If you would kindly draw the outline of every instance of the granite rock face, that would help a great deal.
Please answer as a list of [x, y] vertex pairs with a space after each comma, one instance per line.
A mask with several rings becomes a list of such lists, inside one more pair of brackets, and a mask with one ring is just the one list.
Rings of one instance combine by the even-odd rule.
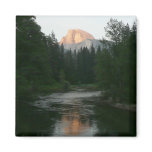
[[101, 50], [102, 49], [103, 49], [104, 46], [103, 45], [100, 41], [96, 39], [90, 34], [89, 33], [79, 29], [71, 29], [70, 31], [69, 29], [66, 35], [66, 36], [63, 37], [60, 42], [60, 45], [63, 44], [65, 49], [68, 50], [72, 49], [70, 50], [74, 51], [75, 50], [77, 51], [81, 49], [81, 48], [88, 47], [86, 48], [91, 49], [92, 45], [95, 49], [96, 51], [99, 46]]
[[69, 29], [66, 35], [66, 36], [61, 39], [60, 44], [64, 44], [62, 45], [67, 44], [74, 44], [79, 43], [87, 39], [94, 39], [94, 37], [90, 34], [89, 33], [79, 29], [70, 29], [70, 31]]

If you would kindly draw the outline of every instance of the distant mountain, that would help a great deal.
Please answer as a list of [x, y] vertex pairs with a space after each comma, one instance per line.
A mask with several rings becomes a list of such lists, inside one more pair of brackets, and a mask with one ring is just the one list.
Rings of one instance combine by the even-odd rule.
[[87, 47], [89, 50], [93, 44], [93, 46], [97, 51], [97, 49], [99, 45], [101, 49], [103, 48], [103, 44], [98, 40], [97, 40], [90, 34], [89, 33], [79, 29], [72, 29], [68, 31], [66, 35], [66, 36], [63, 37], [60, 42], [60, 45], [63, 44], [65, 49], [69, 50], [70, 48], [73, 52], [73, 50], [79, 50], [80, 48]]

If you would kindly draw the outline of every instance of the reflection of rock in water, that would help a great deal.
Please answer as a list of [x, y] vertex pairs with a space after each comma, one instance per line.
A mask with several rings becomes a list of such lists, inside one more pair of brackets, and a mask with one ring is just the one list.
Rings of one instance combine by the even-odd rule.
[[[87, 136], [91, 136], [96, 134], [97, 130], [96, 122], [92, 117], [94, 114], [94, 102], [93, 102], [96, 98], [96, 97], [100, 96], [101, 91], [91, 91], [93, 92], [86, 91], [82, 91], [82, 89], [79, 93], [79, 91], [73, 91], [66, 93], [55, 93], [40, 100], [35, 102], [35, 106], [48, 111], [49, 112], [53, 114], [53, 118], [50, 119], [54, 119], [54, 123], [51, 128], [54, 128], [53, 135], [58, 136], [62, 136], [67, 135], [72, 136], [76, 135]], [[58, 115], [60, 117], [55, 117]], [[52, 132], [49, 133], [52, 135]]]
[[[101, 91], [90, 91], [92, 92], [80, 90], [78, 91], [73, 91], [65, 93], [54, 93], [50, 95], [45, 97], [41, 97], [40, 100], [36, 101], [32, 106], [34, 106], [33, 112], [25, 112], [27, 108], [23, 107], [21, 111], [24, 109], [24, 117], [23, 121], [20, 121], [23, 127], [27, 124], [30, 124], [30, 128], [26, 128], [31, 132], [35, 135], [71, 136], [106, 136], [113, 135], [111, 136], [122, 135], [135, 135], [136, 124], [135, 123], [136, 117], [136, 113], [120, 109], [115, 108], [101, 101], [100, 96]], [[30, 121], [26, 121], [28, 114]]]
[[84, 136], [89, 136], [94, 135], [97, 131], [96, 123], [89, 119], [89, 115], [84, 115], [84, 113], [81, 113], [81, 104], [80, 106], [76, 106], [75, 109], [71, 108], [72, 110], [69, 111], [69, 106], [68, 108], [68, 112], [63, 114], [61, 117], [61, 120], [56, 122], [55, 126], [54, 135], [62, 135], [75, 136], [79, 135]]
[[74, 113], [76, 112], [72, 113], [72, 116], [68, 115], [63, 116], [62, 121], [65, 125], [66, 123], [66, 126], [64, 128], [65, 135], [78, 135], [82, 133], [82, 132], [84, 133], [88, 128], [89, 130], [90, 126], [88, 119], [86, 122], [81, 122], [80, 118], [78, 114], [79, 113]]

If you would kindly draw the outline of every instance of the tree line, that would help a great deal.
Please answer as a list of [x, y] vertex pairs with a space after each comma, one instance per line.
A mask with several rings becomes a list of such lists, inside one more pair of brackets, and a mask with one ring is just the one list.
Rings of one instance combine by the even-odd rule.
[[101, 50], [99, 46], [96, 51], [92, 45], [90, 50], [86, 47], [73, 51], [69, 50], [65, 50], [63, 45], [60, 46], [57, 41], [53, 32], [48, 36], [41, 32], [41, 28], [36, 22], [34, 16], [17, 16], [16, 19], [16, 96], [17, 100], [29, 100], [42, 93], [49, 93], [53, 91], [61, 90], [65, 90], [69, 88], [70, 84], [81, 84], [96, 83], [100, 89], [105, 91], [105, 96], [110, 97], [114, 100], [129, 101], [135, 101], [136, 73], [135, 66], [136, 68], [136, 24], [134, 24], [131, 29], [128, 24], [126, 25], [114, 19], [110, 20], [105, 28], [105, 30], [109, 39], [108, 41], [104, 39], [100, 41], [106, 46]]
[[105, 26], [106, 36], [112, 41], [112, 45], [107, 49], [103, 49], [100, 53], [99, 51], [97, 55], [96, 72], [97, 80], [101, 89], [106, 91], [105, 92], [104, 94], [106, 98], [111, 97], [113, 101], [116, 101], [128, 103], [135, 103], [136, 101], [136, 23], [134, 22], [133, 26], [130, 28], [128, 24], [125, 25], [121, 20], [120, 22], [115, 19], [110, 19], [109, 23], [108, 21], [106, 28]]

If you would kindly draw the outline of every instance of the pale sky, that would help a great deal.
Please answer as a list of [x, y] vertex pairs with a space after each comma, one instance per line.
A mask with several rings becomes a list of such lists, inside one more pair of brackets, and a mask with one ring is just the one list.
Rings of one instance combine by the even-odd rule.
[[104, 28], [107, 24], [107, 23], [110, 19], [111, 18], [116, 19], [119, 21], [121, 21], [122, 20], [124, 24], [128, 23], [131, 27], [134, 21], [136, 21], [136, 17], [134, 16], [36, 16], [36, 21], [41, 27], [41, 31], [47, 35], [48, 35], [53, 31], [58, 41], [60, 41], [62, 37], [66, 35], [67, 31], [70, 29], [80, 29], [85, 31], [91, 34], [97, 39], [102, 39], [102, 37], [105, 37], [105, 33]]

